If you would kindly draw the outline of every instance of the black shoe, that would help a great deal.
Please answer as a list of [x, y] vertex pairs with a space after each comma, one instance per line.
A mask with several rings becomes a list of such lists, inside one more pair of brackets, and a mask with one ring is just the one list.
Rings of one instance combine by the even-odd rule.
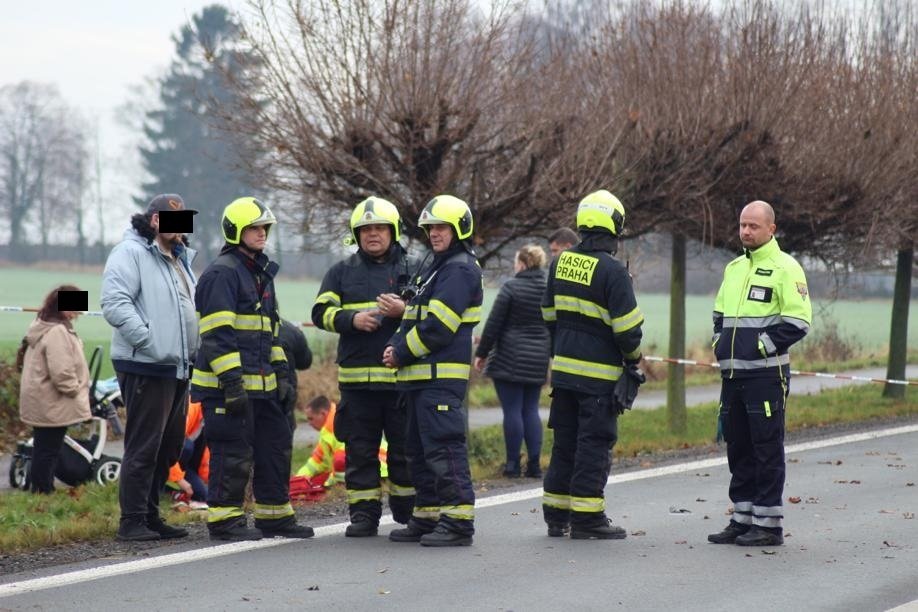
[[236, 542], [241, 541], [256, 541], [262, 539], [263, 535], [261, 530], [249, 528], [243, 522], [232, 527], [218, 530], [210, 530], [209, 535], [210, 539], [216, 541]]
[[389, 540], [395, 542], [404, 542], [415, 543], [420, 542], [422, 537], [433, 531], [425, 531], [417, 528], [413, 523], [409, 522], [406, 527], [394, 530], [389, 533]]
[[526, 468], [525, 475], [528, 478], [543, 478], [543, 473], [538, 461], [533, 462], [529, 461]]
[[735, 542], [738, 536], [740, 536], [748, 532], [751, 526], [738, 523], [735, 521], [731, 520], [727, 527], [718, 533], [708, 535], [708, 541], [717, 544], [731, 544]]
[[606, 519], [605, 523], [601, 523], [594, 526], [580, 526], [572, 525], [570, 535], [571, 539], [624, 539], [627, 534], [623, 528], [612, 525], [610, 520]]
[[508, 478], [520, 478], [521, 474], [521, 470], [520, 463], [516, 462], [508, 461], [505, 465], [502, 472], [503, 477]]
[[472, 544], [472, 536], [466, 535], [451, 531], [442, 525], [438, 525], [433, 532], [423, 535], [420, 539], [421, 546], [430, 547], [445, 547], [468, 546]]
[[162, 539], [160, 533], [149, 528], [143, 518], [122, 518], [116, 536], [116, 540], [121, 541], [150, 541]]
[[548, 526], [547, 533], [549, 537], [564, 537], [570, 534], [570, 527], [568, 524], [556, 523], [549, 523]]
[[364, 519], [360, 520], [355, 520], [348, 525], [345, 532], [345, 537], [367, 537], [376, 536], [378, 533], [378, 524], [370, 520]]
[[292, 523], [278, 529], [268, 529], [262, 528], [261, 531], [265, 537], [270, 538], [280, 537], [284, 538], [301, 539], [306, 539], [314, 536], [314, 531], [312, 527]]
[[161, 539], [173, 539], [187, 537], [190, 533], [185, 529], [171, 526], [165, 523], [158, 515], [156, 518], [147, 518], [147, 525], [149, 529], [158, 533]]
[[735, 543], [740, 546], [779, 546], [783, 544], [783, 535], [782, 530], [771, 530], [757, 526], [754, 526], [745, 533], [735, 538]]

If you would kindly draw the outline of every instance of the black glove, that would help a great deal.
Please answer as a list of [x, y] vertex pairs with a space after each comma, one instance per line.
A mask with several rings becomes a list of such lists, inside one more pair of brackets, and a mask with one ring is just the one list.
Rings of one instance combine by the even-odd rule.
[[638, 393], [639, 386], [645, 382], [646, 378], [644, 374], [636, 364], [626, 364], [622, 374], [616, 383], [612, 396], [612, 404], [619, 414], [623, 414], [625, 410], [630, 410]]
[[292, 411], [296, 401], [296, 391], [293, 386], [287, 378], [286, 371], [283, 375], [279, 374], [277, 376], [277, 384], [278, 400], [282, 408], [286, 411]]
[[250, 404], [241, 378], [236, 378], [224, 383], [223, 384], [225, 403], [227, 414], [244, 414]]

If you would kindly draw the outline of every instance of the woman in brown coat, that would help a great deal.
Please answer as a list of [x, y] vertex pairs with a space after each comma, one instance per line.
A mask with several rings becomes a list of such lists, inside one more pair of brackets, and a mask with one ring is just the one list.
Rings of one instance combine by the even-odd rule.
[[23, 422], [33, 426], [34, 445], [30, 476], [32, 492], [53, 493], [54, 472], [65, 434], [68, 426], [90, 419], [89, 396], [89, 374], [82, 343], [71, 324], [81, 313], [77, 311], [58, 311], [58, 291], [80, 291], [76, 286], [62, 285], [48, 294], [36, 318], [31, 324], [19, 350], [17, 362], [21, 368], [20, 417]]

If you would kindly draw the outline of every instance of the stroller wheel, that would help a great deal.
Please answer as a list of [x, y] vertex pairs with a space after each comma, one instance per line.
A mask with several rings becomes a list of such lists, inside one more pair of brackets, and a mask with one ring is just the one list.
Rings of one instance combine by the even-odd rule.
[[101, 485], [105, 485], [117, 482], [119, 478], [121, 466], [121, 459], [103, 455], [93, 469], [92, 478], [93, 482]]
[[22, 490], [28, 490], [30, 486], [31, 457], [27, 457], [20, 454], [16, 453], [12, 458], [9, 470], [9, 478], [10, 486]]

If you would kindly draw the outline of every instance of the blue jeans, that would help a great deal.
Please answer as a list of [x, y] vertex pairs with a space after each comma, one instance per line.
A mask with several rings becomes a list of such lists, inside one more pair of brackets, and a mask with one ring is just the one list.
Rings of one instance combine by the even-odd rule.
[[538, 410], [541, 385], [517, 383], [495, 379], [493, 382], [503, 410], [503, 426], [508, 463], [515, 465], [519, 464], [521, 445], [525, 441], [529, 461], [537, 463], [541, 453], [542, 437], [542, 424]]

